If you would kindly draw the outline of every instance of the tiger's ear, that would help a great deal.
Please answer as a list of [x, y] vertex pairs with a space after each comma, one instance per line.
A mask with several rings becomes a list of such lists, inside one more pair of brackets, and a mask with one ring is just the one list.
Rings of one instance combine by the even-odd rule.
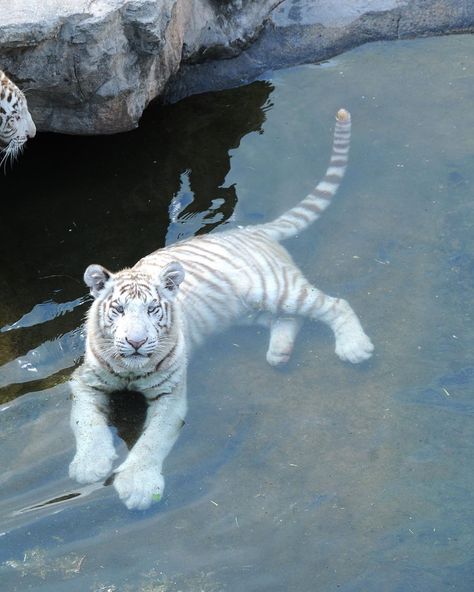
[[103, 267], [94, 263], [93, 265], [88, 266], [84, 274], [84, 281], [89, 288], [90, 288], [90, 292], [94, 298], [97, 298], [105, 286], [106, 283], [112, 276], [111, 272], [110, 272]]
[[166, 298], [173, 298], [176, 294], [181, 283], [184, 279], [185, 275], [184, 269], [180, 263], [176, 261], [174, 261], [165, 266], [161, 272], [160, 277], [160, 283], [159, 290]]

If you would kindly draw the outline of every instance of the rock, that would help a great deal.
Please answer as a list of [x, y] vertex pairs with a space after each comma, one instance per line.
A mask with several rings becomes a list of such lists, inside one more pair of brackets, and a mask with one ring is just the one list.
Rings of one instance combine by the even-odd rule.
[[182, 59], [192, 63], [209, 56], [230, 56], [240, 52], [259, 31], [266, 17], [279, 0], [145, 0], [19, 0], [13, 3], [9, 0], [0, 0], [0, 64], [20, 87], [28, 89], [28, 103], [38, 130], [78, 134], [116, 133], [136, 127], [143, 110], [150, 101], [161, 94], [170, 76], [178, 70]]
[[474, 2], [468, 0], [300, 0], [121, 0], [0, 0], [0, 65], [28, 94], [28, 103], [39, 130], [78, 134], [103, 134], [124, 131], [136, 127], [146, 105], [157, 96], [173, 102], [194, 93], [227, 88], [252, 80], [266, 70], [324, 60], [367, 41], [474, 31]]
[[474, 2], [470, 0], [338, 0], [286, 0], [275, 8], [256, 42], [234, 59], [223, 61], [214, 60], [198, 64], [183, 64], [177, 75], [171, 79], [165, 92], [166, 100], [172, 102], [191, 94], [232, 87], [252, 80], [265, 71], [325, 60], [366, 42], [382, 40], [389, 40], [474, 31]]

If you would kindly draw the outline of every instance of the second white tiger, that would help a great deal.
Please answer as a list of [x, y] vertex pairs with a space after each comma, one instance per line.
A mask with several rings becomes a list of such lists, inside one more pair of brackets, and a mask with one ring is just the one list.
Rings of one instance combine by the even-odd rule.
[[107, 424], [108, 393], [118, 390], [142, 391], [149, 405], [144, 430], [126, 459], [114, 472], [114, 486], [128, 508], [145, 508], [161, 496], [164, 486], [162, 463], [176, 440], [186, 412], [186, 373], [188, 352], [209, 334], [237, 322], [253, 322], [267, 326], [271, 330], [267, 358], [271, 365], [288, 362], [303, 317], [325, 322], [334, 331], [336, 355], [355, 364], [371, 357], [373, 346], [346, 300], [329, 297], [309, 283], [279, 241], [295, 235], [312, 223], [329, 204], [344, 174], [348, 157], [351, 124], [349, 112], [342, 110], [337, 113], [332, 156], [325, 177], [303, 201], [273, 222], [192, 238], [159, 250], [141, 259], [134, 267], [113, 273], [98, 265], [88, 266], [84, 278], [95, 299], [88, 314], [85, 362], [75, 372], [71, 382], [73, 397], [71, 424], [76, 438], [77, 452], [70, 466], [70, 476], [83, 483], [97, 481], [110, 475], [116, 457], [111, 433]]
[[9, 159], [14, 160], [22, 150], [29, 137], [32, 138], [36, 135], [36, 128], [32, 118], [29, 112], [26, 98], [23, 92], [8, 78], [4, 72], [0, 70], [0, 154], [3, 155], [0, 161], [0, 165], [7, 162]]

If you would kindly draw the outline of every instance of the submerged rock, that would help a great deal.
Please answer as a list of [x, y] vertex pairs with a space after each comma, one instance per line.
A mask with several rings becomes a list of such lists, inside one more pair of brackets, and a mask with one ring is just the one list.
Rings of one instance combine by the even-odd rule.
[[470, 0], [310, 0], [142, 0], [0, 0], [0, 65], [28, 94], [28, 102], [38, 130], [78, 134], [103, 134], [120, 132], [136, 127], [146, 105], [158, 95], [171, 102], [194, 93], [231, 87], [253, 79], [265, 70], [327, 59], [352, 47], [368, 41], [474, 30], [474, 3]]

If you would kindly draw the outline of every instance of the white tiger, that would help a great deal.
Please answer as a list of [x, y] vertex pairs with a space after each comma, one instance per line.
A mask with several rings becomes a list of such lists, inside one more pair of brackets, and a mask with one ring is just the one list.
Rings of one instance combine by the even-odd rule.
[[3, 153], [0, 165], [8, 161], [9, 158], [14, 160], [22, 149], [28, 138], [33, 138], [36, 133], [36, 128], [28, 109], [26, 97], [20, 89], [8, 78], [4, 72], [0, 70], [0, 153]]
[[97, 481], [109, 476], [116, 455], [107, 421], [108, 394], [117, 390], [132, 390], [142, 392], [149, 404], [143, 432], [126, 459], [114, 472], [114, 487], [128, 508], [145, 509], [163, 493], [162, 463], [176, 440], [186, 412], [186, 374], [188, 353], [209, 334], [237, 322], [255, 322], [270, 327], [270, 337], [267, 359], [271, 365], [288, 362], [303, 317], [323, 321], [333, 330], [336, 343], [335, 352], [343, 360], [358, 363], [371, 357], [373, 346], [346, 300], [329, 297], [308, 282], [285, 249], [277, 242], [295, 235], [312, 223], [329, 204], [339, 185], [347, 164], [351, 123], [349, 113], [342, 109], [337, 113], [332, 154], [329, 167], [323, 179], [303, 201], [273, 222], [194, 237], [161, 249], [141, 259], [134, 267], [113, 273], [98, 265], [90, 265], [85, 272], [84, 279], [95, 299], [88, 313], [85, 361], [74, 373], [71, 382], [73, 397], [71, 424], [77, 443], [76, 454], [70, 466], [70, 476], [82, 483]]

